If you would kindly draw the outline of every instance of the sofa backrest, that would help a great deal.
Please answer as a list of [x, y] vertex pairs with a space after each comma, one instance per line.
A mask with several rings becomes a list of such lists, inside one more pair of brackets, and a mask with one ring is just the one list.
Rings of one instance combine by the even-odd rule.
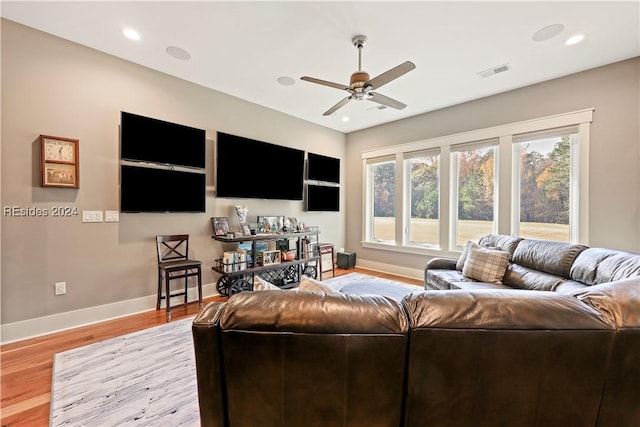
[[[408, 339], [408, 322], [406, 312], [396, 301], [380, 296], [365, 296], [278, 291], [244, 292], [232, 296], [216, 315], [200, 313], [193, 325], [201, 420], [202, 426], [245, 425], [276, 426], [346, 426], [369, 425], [397, 426], [401, 424]], [[220, 361], [219, 375], [212, 375], [216, 361]]]
[[590, 248], [580, 253], [571, 267], [570, 274], [571, 279], [584, 283], [588, 285], [593, 285], [615, 281], [631, 277], [640, 277], [640, 254], [609, 249], [597, 248]]
[[543, 426], [596, 425], [609, 357], [614, 339], [614, 330], [597, 312], [573, 297], [556, 293], [520, 290], [494, 290], [472, 291], [452, 290], [448, 291], [431, 291], [409, 294], [403, 301], [409, 313], [410, 329], [405, 426], [415, 427], [430, 425], [465, 426]]
[[480, 238], [479, 243], [482, 246], [499, 249], [508, 252], [511, 258], [518, 245], [523, 239], [515, 236], [507, 235], [489, 234]]
[[566, 243], [556, 241], [525, 239], [519, 243], [514, 252], [512, 259], [513, 263], [529, 268], [565, 278], [569, 278], [572, 264], [578, 255], [588, 247], [582, 245]]

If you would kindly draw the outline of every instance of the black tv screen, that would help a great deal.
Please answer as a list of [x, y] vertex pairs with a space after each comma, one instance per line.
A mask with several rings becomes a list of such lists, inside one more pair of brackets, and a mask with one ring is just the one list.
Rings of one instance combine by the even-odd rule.
[[307, 194], [306, 201], [307, 211], [332, 211], [336, 212], [339, 211], [339, 192], [340, 188], [336, 186], [325, 186], [309, 184], [307, 186]]
[[205, 168], [205, 134], [204, 130], [125, 112], [121, 112], [121, 159], [137, 161], [176, 165], [198, 168]]
[[216, 146], [216, 196], [226, 198], [245, 198], [291, 200], [303, 200], [304, 162], [304, 151], [288, 147], [218, 132]]
[[307, 178], [311, 180], [335, 183], [340, 183], [340, 159], [317, 154], [312, 153], [308, 152]]
[[205, 174], [201, 173], [125, 165], [121, 165], [121, 195], [120, 212], [205, 212]]

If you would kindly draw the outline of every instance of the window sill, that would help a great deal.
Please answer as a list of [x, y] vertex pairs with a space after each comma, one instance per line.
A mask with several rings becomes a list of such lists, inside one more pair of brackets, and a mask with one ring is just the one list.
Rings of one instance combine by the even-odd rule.
[[398, 245], [393, 242], [383, 243], [385, 242], [378, 242], [362, 241], [361, 244], [363, 248], [373, 249], [392, 252], [420, 255], [431, 257], [440, 257], [454, 259], [459, 258], [461, 252], [457, 251], [447, 251], [435, 248], [430, 248], [417, 246], [403, 245]]

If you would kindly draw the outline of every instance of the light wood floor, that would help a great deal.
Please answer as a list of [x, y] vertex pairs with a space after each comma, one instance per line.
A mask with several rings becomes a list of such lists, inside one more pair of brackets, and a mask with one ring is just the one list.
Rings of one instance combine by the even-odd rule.
[[[153, 310], [148, 312], [26, 340], [1, 346], [0, 351], [0, 395], [1, 399], [0, 410], [2, 427], [9, 426], [23, 426], [28, 427], [49, 426], [49, 420], [53, 358], [56, 353], [159, 325], [165, 323], [165, 315], [163, 310], [157, 311]], [[357, 268], [350, 270], [336, 269], [336, 275], [357, 272], [422, 286], [422, 280], [412, 279]], [[198, 304], [191, 304], [172, 309], [172, 322], [198, 313]], [[211, 297], [204, 302], [224, 300], [224, 297]], [[331, 277], [331, 273], [324, 273], [324, 279]]]

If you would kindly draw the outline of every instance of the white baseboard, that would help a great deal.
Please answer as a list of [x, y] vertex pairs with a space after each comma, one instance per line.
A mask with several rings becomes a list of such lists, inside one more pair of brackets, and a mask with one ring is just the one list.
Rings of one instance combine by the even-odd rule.
[[400, 276], [414, 279], [423, 280], [424, 278], [424, 269], [416, 269], [371, 261], [364, 259], [357, 259], [356, 266], [362, 268], [385, 273], [394, 274]]
[[[127, 316], [155, 309], [156, 301], [156, 294], [148, 296], [61, 313], [0, 325], [1, 345], [13, 342], [88, 325]], [[215, 283], [202, 286], [203, 298], [218, 295]], [[188, 297], [190, 301], [197, 299], [197, 290], [191, 286]]]

